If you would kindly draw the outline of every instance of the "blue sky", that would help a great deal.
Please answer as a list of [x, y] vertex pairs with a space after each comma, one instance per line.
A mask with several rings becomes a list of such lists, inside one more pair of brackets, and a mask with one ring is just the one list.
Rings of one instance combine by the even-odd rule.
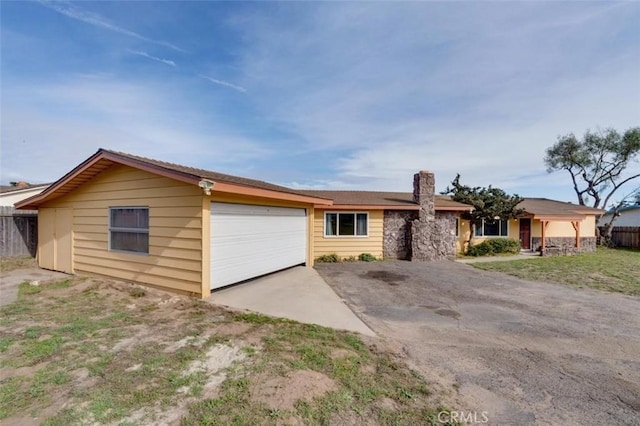
[[36, 183], [56, 180], [101, 147], [296, 187], [411, 191], [413, 173], [422, 169], [434, 171], [440, 191], [460, 172], [464, 184], [497, 186], [513, 193], [575, 201], [567, 174], [547, 174], [543, 162], [544, 150], [562, 134], [613, 127], [621, 131], [640, 124], [640, 11], [639, 2], [75, 2], [1, 2], [1, 181], [24, 180]]

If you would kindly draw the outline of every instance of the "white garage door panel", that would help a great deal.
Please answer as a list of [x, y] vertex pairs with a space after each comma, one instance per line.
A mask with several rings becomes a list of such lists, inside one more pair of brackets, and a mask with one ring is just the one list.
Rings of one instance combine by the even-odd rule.
[[211, 212], [211, 288], [215, 289], [261, 275], [306, 262], [307, 223], [306, 212], [302, 209], [220, 203], [212, 203]]

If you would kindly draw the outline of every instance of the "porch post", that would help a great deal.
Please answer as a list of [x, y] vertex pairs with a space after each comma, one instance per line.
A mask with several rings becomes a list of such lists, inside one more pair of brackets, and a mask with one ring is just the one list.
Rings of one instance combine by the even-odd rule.
[[576, 248], [580, 248], [580, 222], [578, 221], [573, 221], [571, 222], [573, 227], [576, 232], [575, 246]]
[[541, 220], [541, 249], [542, 253], [543, 253], [546, 247], [546, 229], [549, 223], [549, 221], [547, 221]]

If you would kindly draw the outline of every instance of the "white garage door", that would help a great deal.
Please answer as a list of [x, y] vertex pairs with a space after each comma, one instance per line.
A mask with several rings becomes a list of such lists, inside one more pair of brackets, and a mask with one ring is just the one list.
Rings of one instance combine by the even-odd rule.
[[289, 267], [305, 263], [307, 246], [307, 221], [305, 209], [222, 203], [211, 203], [211, 288], [214, 289]]

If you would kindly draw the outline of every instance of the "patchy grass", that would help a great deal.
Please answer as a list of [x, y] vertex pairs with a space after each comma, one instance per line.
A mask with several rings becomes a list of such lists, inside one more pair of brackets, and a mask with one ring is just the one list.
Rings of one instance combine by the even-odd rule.
[[83, 279], [75, 277], [35, 287], [22, 284], [17, 302], [1, 308], [0, 368], [4, 371], [0, 385], [0, 418], [13, 423], [30, 418], [49, 426], [75, 424], [180, 424], [184, 425], [219, 424], [437, 424], [437, 412], [441, 410], [439, 395], [432, 395], [423, 379], [403, 363], [402, 356], [381, 347], [382, 342], [364, 341], [356, 334], [249, 313], [233, 313], [205, 302], [103, 279]]
[[28, 256], [23, 256], [19, 257], [12, 257], [4, 258], [0, 259], [0, 271], [10, 271], [18, 269], [22, 269], [36, 267], [36, 262], [34, 257]]
[[544, 281], [621, 293], [631, 295], [640, 295], [640, 251], [619, 249], [598, 248], [597, 252], [571, 256], [563, 256], [536, 258], [535, 260], [521, 260], [475, 263], [470, 265], [480, 269], [506, 273], [524, 279], [539, 281]]

